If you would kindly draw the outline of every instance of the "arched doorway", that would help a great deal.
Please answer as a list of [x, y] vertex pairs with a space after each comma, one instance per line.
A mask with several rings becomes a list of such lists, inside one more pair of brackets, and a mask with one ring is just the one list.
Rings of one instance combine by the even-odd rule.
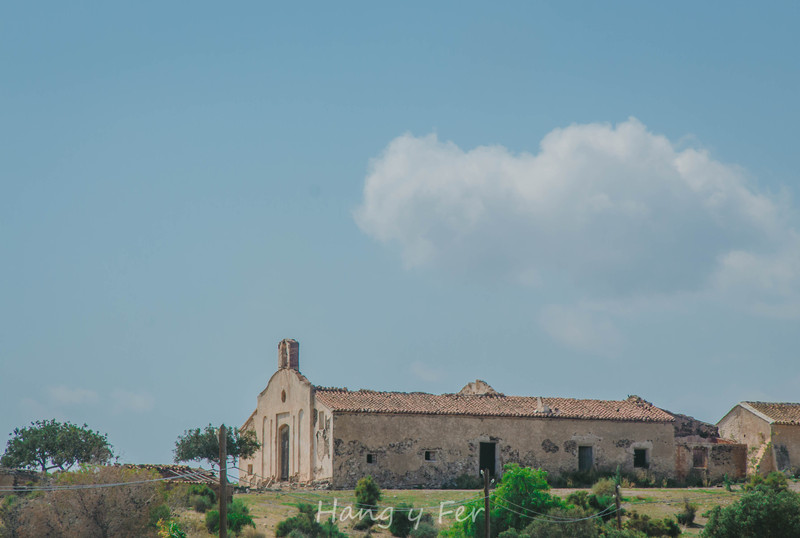
[[279, 458], [280, 480], [284, 481], [289, 479], [289, 425], [284, 425], [280, 427], [278, 436], [279, 440]]

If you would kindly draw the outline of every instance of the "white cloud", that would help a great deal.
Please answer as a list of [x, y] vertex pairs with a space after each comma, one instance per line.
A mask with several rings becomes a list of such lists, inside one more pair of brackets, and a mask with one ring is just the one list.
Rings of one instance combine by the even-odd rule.
[[607, 315], [602, 318], [600, 314], [581, 307], [570, 308], [558, 305], [550, 305], [542, 310], [539, 315], [539, 322], [543, 329], [553, 338], [568, 347], [583, 352], [610, 357], [617, 356], [623, 347], [623, 339]]
[[[752, 304], [774, 305], [772, 300], [789, 290], [796, 299], [800, 275], [800, 242], [789, 223], [793, 215], [781, 200], [756, 190], [740, 168], [713, 160], [706, 151], [678, 147], [663, 136], [650, 133], [640, 121], [630, 119], [615, 126], [604, 124], [575, 125], [551, 131], [541, 142], [538, 154], [513, 154], [501, 146], [479, 147], [466, 151], [433, 135], [418, 137], [407, 134], [394, 139], [371, 163], [360, 207], [354, 213], [360, 229], [380, 242], [398, 249], [407, 267], [433, 266], [513, 277], [525, 285], [573, 290], [587, 300], [643, 297], [664, 294], [706, 292], [738, 294], [745, 288], [752, 294]], [[550, 326], [555, 335], [566, 331]]]
[[136, 392], [120, 389], [115, 389], [112, 394], [112, 398], [115, 402], [114, 409], [115, 412], [129, 411], [138, 412], [144, 412], [151, 411], [154, 407], [155, 399], [151, 394], [144, 392]]
[[91, 404], [98, 402], [99, 399], [97, 393], [89, 389], [77, 388], [72, 388], [64, 386], [58, 386], [54, 387], [50, 387], [47, 391], [50, 399], [57, 404], [66, 405]]

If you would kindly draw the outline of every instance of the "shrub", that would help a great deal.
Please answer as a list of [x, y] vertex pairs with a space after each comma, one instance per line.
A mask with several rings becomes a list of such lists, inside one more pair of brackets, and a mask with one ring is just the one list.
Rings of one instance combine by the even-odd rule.
[[362, 530], [367, 529], [374, 524], [372, 517], [377, 516], [378, 503], [381, 498], [381, 491], [378, 485], [370, 475], [368, 475], [358, 481], [355, 489], [356, 503], [358, 509], [364, 509], [369, 511], [369, 517], [365, 517], [356, 524], [355, 528]]
[[616, 495], [616, 485], [612, 479], [608, 478], [603, 478], [596, 482], [592, 487], [592, 493], [599, 497], [612, 497]]
[[636, 512], [632, 512], [631, 517], [625, 524], [626, 528], [632, 530], [642, 532], [648, 536], [657, 537], [665, 536], [676, 537], [681, 534], [680, 528], [674, 519], [668, 517], [663, 519], [653, 519], [646, 515], [640, 515]]
[[299, 512], [298, 515], [286, 519], [278, 523], [275, 530], [275, 536], [280, 537], [288, 536], [293, 537], [314, 538], [321, 537], [346, 538], [346, 535], [340, 532], [332, 520], [329, 520], [321, 524], [316, 520], [317, 509], [311, 505], [302, 503], [298, 505]]
[[213, 508], [217, 504], [211, 501], [208, 497], [197, 495], [192, 495], [189, 499], [190, 505], [193, 510], [200, 513], [204, 513]]
[[413, 530], [409, 536], [412, 538], [436, 538], [439, 534], [437, 529], [434, 525], [430, 517], [430, 521], [426, 521], [424, 515], [423, 518], [420, 522], [416, 529]]
[[161, 520], [167, 521], [171, 519], [171, 512], [169, 507], [165, 504], [161, 504], [153, 507], [150, 509], [149, 518], [149, 526], [153, 528], [157, 528], [157, 523]]
[[679, 512], [676, 516], [678, 523], [685, 526], [691, 526], [694, 522], [698, 506], [695, 504], [690, 503], [688, 499], [684, 499], [684, 507], [683, 511]]
[[389, 530], [393, 536], [405, 538], [409, 535], [415, 524], [415, 522], [408, 517], [416, 514], [411, 514], [413, 507], [412, 505], [404, 503], [399, 503], [395, 508], [391, 522], [389, 526]]
[[[227, 529], [237, 535], [242, 531], [245, 526], [250, 526], [255, 528], [255, 524], [252, 519], [249, 513], [249, 509], [241, 499], [234, 499], [232, 503], [228, 506], [227, 519]], [[205, 521], [207, 530], [214, 535], [219, 532], [220, 522], [220, 516], [218, 510], [211, 510], [206, 513], [206, 517]]]
[[709, 518], [702, 535], [709, 538], [731, 538], [743, 536], [800, 536], [800, 494], [784, 489], [780, 491], [762, 484], [744, 493], [738, 502], [724, 508], [717, 506], [710, 511]]
[[167, 520], [159, 519], [156, 524], [158, 538], [186, 538], [187, 535], [178, 522], [171, 520]]
[[[577, 521], [567, 524], [543, 518], [535, 520], [526, 527], [519, 536], [529, 538], [569, 538], [573, 537], [588, 538], [594, 538], [600, 535], [596, 523], [590, 519], [586, 519], [582, 521]], [[579, 508], [574, 508], [569, 510], [557, 509], [548, 513], [563, 518], [578, 519], [583, 518], [591, 514], [587, 511]]]
[[576, 507], [583, 508], [588, 508], [589, 498], [588, 492], [581, 490], [570, 493], [566, 498], [566, 502]]

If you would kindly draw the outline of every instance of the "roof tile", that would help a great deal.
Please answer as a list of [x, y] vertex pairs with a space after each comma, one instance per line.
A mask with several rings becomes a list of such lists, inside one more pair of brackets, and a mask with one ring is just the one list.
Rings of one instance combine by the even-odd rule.
[[346, 389], [315, 387], [316, 398], [334, 411], [362, 413], [417, 414], [487, 416], [561, 418], [656, 422], [672, 422], [674, 417], [665, 411], [638, 397], [633, 397], [620, 401], [562, 398], [543, 398], [499, 395], [431, 394], [424, 393], [380, 392], [368, 390], [350, 391]]

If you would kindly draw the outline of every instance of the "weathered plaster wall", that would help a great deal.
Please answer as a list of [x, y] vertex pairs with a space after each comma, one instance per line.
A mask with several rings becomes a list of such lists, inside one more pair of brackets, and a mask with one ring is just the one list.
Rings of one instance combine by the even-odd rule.
[[314, 430], [312, 450], [312, 458], [314, 465], [313, 472], [314, 480], [331, 480], [333, 469], [333, 416], [331, 410], [323, 404], [315, 401], [314, 416], [314, 422], [313, 426]]
[[[614, 469], [619, 465], [623, 471], [633, 472], [633, 451], [637, 448], [648, 449], [649, 471], [656, 475], [673, 476], [675, 466], [674, 431], [672, 423], [619, 422], [615, 421], [428, 415], [347, 414], [335, 413], [333, 423], [333, 486], [339, 488], [353, 487], [358, 478], [370, 474], [384, 487], [438, 486], [462, 474], [478, 475], [480, 442], [496, 442], [496, 469], [500, 472], [504, 464], [512, 462], [527, 466], [541, 467], [553, 473], [578, 470], [578, 446], [592, 446], [595, 467]], [[425, 461], [425, 451], [435, 452], [435, 461]], [[373, 455], [374, 463], [367, 463], [367, 454]]]
[[787, 470], [794, 471], [800, 469], [800, 425], [789, 425], [773, 424], [772, 429], [772, 445], [775, 461], [775, 467], [779, 470], [783, 471]]
[[737, 405], [717, 424], [719, 431], [720, 437], [727, 439], [746, 444], [749, 449], [758, 448], [760, 445], [769, 441], [771, 434], [770, 424], [766, 421], [738, 405]]
[[271, 478], [276, 481], [280, 480], [280, 459], [279, 432], [283, 426], [289, 427], [289, 479], [300, 481], [310, 481], [314, 479], [313, 470], [317, 465], [314, 456], [315, 451], [310, 449], [314, 446], [315, 434], [313, 421], [312, 392], [311, 384], [297, 371], [287, 368], [281, 368], [273, 375], [264, 391], [258, 396], [256, 411], [252, 421], [258, 440], [263, 445], [253, 458], [241, 461], [240, 468], [247, 470], [252, 463], [255, 477], [243, 476], [244, 481], [248, 480], [255, 485]]
[[[700, 482], [705, 484], [721, 482], [726, 474], [731, 480], [743, 478], [746, 474], [748, 449], [745, 444], [737, 443], [721, 443], [709, 442], [700, 438], [695, 440], [677, 438], [675, 448], [676, 459], [675, 466], [676, 478], [680, 481]], [[704, 450], [706, 454], [705, 467], [694, 467], [694, 449]]]

